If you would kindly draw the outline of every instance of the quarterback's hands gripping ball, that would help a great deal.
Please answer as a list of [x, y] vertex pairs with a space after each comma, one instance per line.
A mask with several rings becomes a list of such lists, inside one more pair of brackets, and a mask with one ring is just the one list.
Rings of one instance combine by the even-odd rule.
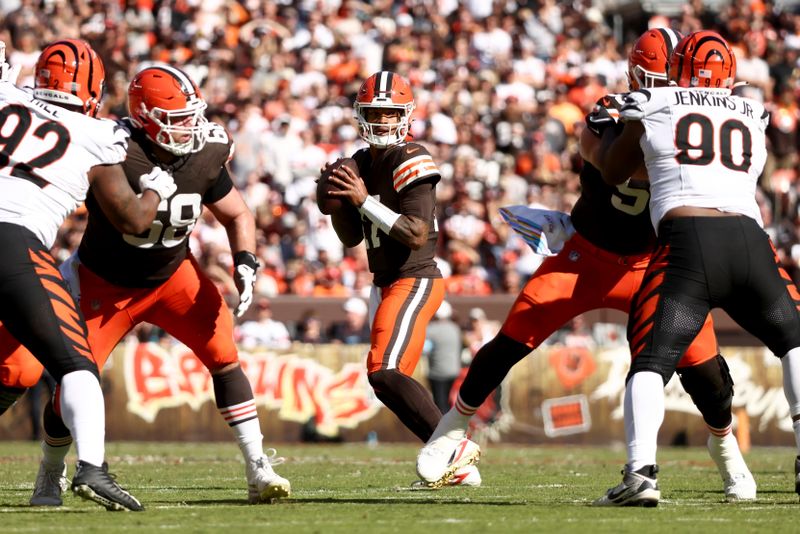
[[336, 196], [336, 191], [342, 191], [342, 187], [335, 182], [336, 178], [335, 171], [340, 168], [347, 167], [352, 170], [353, 174], [358, 178], [358, 166], [354, 159], [350, 158], [340, 158], [324, 167], [317, 183], [317, 203], [320, 210], [323, 214], [328, 215], [341, 210], [349, 203], [344, 196]]

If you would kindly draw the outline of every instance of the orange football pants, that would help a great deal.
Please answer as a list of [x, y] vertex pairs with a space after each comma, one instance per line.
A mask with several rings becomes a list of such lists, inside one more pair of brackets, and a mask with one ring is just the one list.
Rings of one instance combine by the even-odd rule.
[[[628, 313], [634, 296], [642, 282], [651, 255], [620, 256], [598, 248], [576, 233], [569, 240], [559, 254], [547, 258], [529, 280], [515, 301], [501, 329], [504, 334], [534, 349], [561, 327], [576, 316], [594, 309], [611, 308]], [[700, 364], [716, 356], [719, 352], [711, 318], [709, 314], [701, 330], [680, 361], [678, 367], [687, 367]]]
[[367, 370], [368, 374], [384, 369], [396, 369], [408, 376], [412, 375], [422, 354], [428, 324], [444, 299], [444, 279], [418, 278], [402, 278], [383, 288], [373, 287], [370, 306], [374, 312], [374, 318], [371, 325], [371, 345], [367, 360]]
[[[96, 275], [83, 265], [79, 265], [80, 293], [80, 306], [88, 327], [88, 342], [100, 370], [120, 340], [141, 322], [147, 322], [160, 327], [190, 348], [208, 369], [215, 369], [238, 361], [238, 353], [233, 338], [233, 321], [231, 313], [213, 282], [203, 273], [194, 258], [190, 256], [182, 262], [178, 269], [167, 281], [155, 288], [126, 288], [113, 285]], [[42, 373], [42, 366], [27, 349], [18, 343], [5, 328], [0, 327], [0, 382], [6, 386], [20, 388], [31, 387], [37, 383]]]

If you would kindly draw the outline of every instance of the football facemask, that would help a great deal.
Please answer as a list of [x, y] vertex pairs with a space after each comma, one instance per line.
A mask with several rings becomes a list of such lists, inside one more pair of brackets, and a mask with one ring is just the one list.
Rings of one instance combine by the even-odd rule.
[[[415, 107], [411, 89], [407, 82], [398, 74], [388, 71], [381, 71], [370, 76], [362, 85], [358, 93], [354, 107], [356, 118], [358, 122], [360, 137], [370, 145], [379, 148], [384, 148], [404, 142], [409, 132], [411, 114]], [[399, 110], [399, 121], [391, 123], [373, 122], [368, 121], [369, 110], [374, 108]]]
[[180, 156], [200, 151], [206, 145], [208, 122], [204, 114], [207, 104], [203, 99], [196, 84], [182, 71], [176, 68], [164, 65], [144, 69], [135, 76], [129, 87], [129, 111], [132, 123], [137, 127], [143, 129], [148, 137], [155, 143], [171, 153]]

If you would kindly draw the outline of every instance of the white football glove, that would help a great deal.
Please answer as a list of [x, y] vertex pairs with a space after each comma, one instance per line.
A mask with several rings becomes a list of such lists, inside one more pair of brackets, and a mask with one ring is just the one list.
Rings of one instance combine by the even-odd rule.
[[155, 167], [148, 173], [140, 176], [139, 181], [140, 188], [142, 192], [149, 189], [158, 194], [161, 200], [168, 198], [177, 191], [177, 186], [174, 181], [173, 177], [166, 171], [159, 167]]
[[6, 46], [4, 42], [0, 40], [0, 81], [15, 84], [21, 69], [21, 65], [10, 66], [6, 61], [6, 56], [5, 52]]
[[239, 302], [233, 314], [238, 318], [243, 316], [252, 303], [253, 298], [253, 294], [259, 263], [256, 256], [252, 253], [248, 251], [240, 251], [233, 255], [234, 263], [234, 281], [240, 296]]

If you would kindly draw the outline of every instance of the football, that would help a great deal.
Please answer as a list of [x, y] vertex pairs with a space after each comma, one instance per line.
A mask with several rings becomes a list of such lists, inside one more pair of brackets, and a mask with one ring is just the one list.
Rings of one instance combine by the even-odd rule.
[[332, 184], [329, 179], [333, 170], [345, 164], [358, 174], [358, 167], [354, 159], [350, 158], [340, 158], [331, 164], [322, 172], [317, 184], [316, 195], [318, 207], [323, 214], [329, 215], [334, 212], [340, 211], [348, 201], [329, 195], [329, 191], [338, 189], [336, 185]]

